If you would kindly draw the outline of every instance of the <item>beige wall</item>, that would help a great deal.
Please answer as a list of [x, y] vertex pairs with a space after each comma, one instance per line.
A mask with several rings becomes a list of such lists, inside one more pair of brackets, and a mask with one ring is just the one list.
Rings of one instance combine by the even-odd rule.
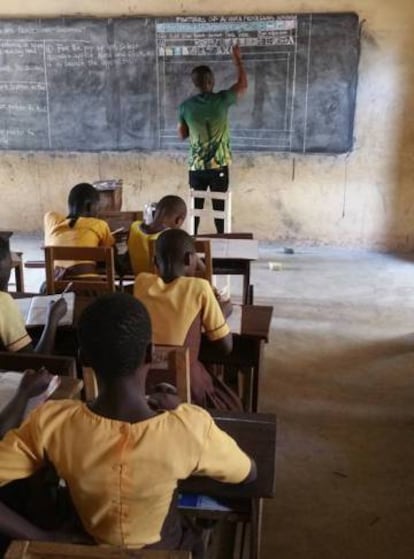
[[[145, 3], [137, 0], [67, 0], [63, 1], [49, 0], [27, 1], [1, 0], [0, 16], [111, 15], [233, 13], [240, 14], [321, 11], [355, 11], [365, 20], [360, 67], [355, 133], [356, 143], [354, 152], [347, 156], [250, 155], [236, 157], [232, 172], [234, 230], [252, 230], [260, 238], [340, 245], [414, 248], [414, 189], [411, 184], [414, 167], [414, 66], [412, 62], [414, 47], [414, 2], [410, 0], [341, 0], [294, 1], [290, 0], [234, 0], [225, 11], [221, 1], [158, 0]], [[140, 208], [148, 198], [154, 199], [168, 192], [187, 193], [185, 157], [165, 154], [55, 154], [2, 152], [0, 156], [0, 228], [27, 231], [39, 229], [43, 212], [51, 208], [64, 210], [67, 190], [78, 181], [121, 176], [125, 184], [125, 209]], [[292, 171], [293, 159], [295, 163], [294, 181]]]

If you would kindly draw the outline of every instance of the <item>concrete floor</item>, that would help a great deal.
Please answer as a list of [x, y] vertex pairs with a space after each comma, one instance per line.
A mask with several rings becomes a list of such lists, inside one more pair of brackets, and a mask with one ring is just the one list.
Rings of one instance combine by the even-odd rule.
[[[414, 431], [414, 266], [412, 262], [391, 255], [321, 248], [297, 250], [294, 255], [285, 255], [280, 248], [268, 245], [261, 247], [261, 259], [252, 269], [256, 303], [274, 305], [271, 338], [266, 354], [266, 372], [261, 385], [261, 411], [274, 412], [278, 417], [277, 469], [276, 498], [264, 504], [263, 559], [406, 559], [414, 557], [414, 532], [410, 530], [414, 513], [414, 447], [411, 443]], [[12, 247], [25, 251], [25, 258], [39, 258], [38, 241], [16, 235], [12, 240]], [[37, 289], [43, 273], [33, 270], [26, 277], [26, 289]], [[282, 264], [281, 271], [269, 271], [268, 261], [276, 261]], [[241, 286], [232, 284], [236, 294]]]

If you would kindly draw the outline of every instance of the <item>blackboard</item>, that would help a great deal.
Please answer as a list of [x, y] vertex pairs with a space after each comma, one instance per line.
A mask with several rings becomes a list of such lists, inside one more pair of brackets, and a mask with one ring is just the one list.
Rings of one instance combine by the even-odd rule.
[[228, 88], [235, 80], [235, 72], [229, 53], [235, 39], [241, 46], [249, 79], [249, 91], [230, 113], [233, 149], [244, 151], [342, 153], [352, 149], [359, 52], [359, 22], [356, 13], [260, 16], [90, 19], [0, 20], [0, 149], [74, 151], [169, 150], [186, 149], [186, 144], [178, 140], [176, 135], [177, 107], [182, 100], [194, 93], [190, 78], [191, 69], [197, 64], [208, 64], [216, 74], [216, 89]]

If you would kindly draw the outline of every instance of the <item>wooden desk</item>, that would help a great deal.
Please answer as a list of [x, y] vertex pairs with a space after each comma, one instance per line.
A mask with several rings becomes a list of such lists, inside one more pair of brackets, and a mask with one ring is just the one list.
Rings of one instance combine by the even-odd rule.
[[111, 546], [101, 546], [79, 545], [61, 543], [26, 541], [13, 541], [9, 547], [5, 555], [5, 559], [62, 559], [66, 558], [87, 559], [126, 559], [130, 558], [143, 559], [191, 559], [191, 553], [184, 551], [167, 551], [135, 550]]
[[274, 497], [275, 489], [276, 432], [276, 416], [272, 414], [256, 414], [240, 412], [210, 411], [219, 426], [236, 440], [240, 447], [255, 460], [258, 471], [257, 480], [248, 484], [228, 484], [215, 481], [209, 478], [193, 476], [179, 484], [180, 491], [210, 495], [214, 497], [243, 499], [258, 498], [269, 498]]
[[[203, 335], [200, 351], [200, 360], [206, 364], [218, 364], [241, 371], [247, 378], [247, 390], [244, 402], [246, 411], [256, 412], [258, 408], [260, 380], [263, 373], [264, 350], [265, 344], [268, 341], [273, 308], [269, 306], [234, 306], [234, 316], [229, 317], [229, 321], [233, 334], [233, 349], [230, 355], [223, 356], [216, 346]], [[58, 328], [56, 340], [57, 352], [62, 355], [70, 355], [77, 358], [77, 347], [76, 326], [82, 312], [95, 298], [77, 296], [76, 298], [73, 327], [62, 326]], [[30, 334], [36, 339], [41, 335], [41, 327], [28, 328]]]
[[27, 369], [39, 369], [43, 366], [47, 368], [51, 373], [76, 379], [76, 363], [74, 358], [70, 357], [51, 355], [44, 355], [36, 353], [8, 352], [0, 352], [0, 369], [12, 371], [23, 371]]
[[[229, 506], [229, 510], [224, 512], [199, 509], [183, 509], [183, 513], [202, 518], [224, 518], [230, 522], [250, 523], [249, 554], [250, 559], [259, 559], [260, 554], [262, 511], [262, 498], [274, 497], [275, 485], [276, 429], [276, 417], [271, 414], [249, 414], [237, 412], [227, 412], [217, 411], [212, 413], [218, 425], [238, 442], [239, 446], [255, 460], [257, 467], [257, 478], [254, 482], [247, 484], [226, 484], [214, 481], [208, 478], [194, 476], [178, 485], [181, 492], [193, 493], [210, 496], [224, 502]], [[242, 542], [244, 542], [245, 529], [242, 533]]]
[[204, 237], [200, 234], [199, 239], [206, 239], [210, 240], [211, 246], [213, 269], [214, 275], [239, 275], [243, 276], [243, 293], [242, 302], [245, 304], [249, 303], [249, 291], [251, 267], [251, 262], [259, 259], [258, 246], [258, 241], [253, 239], [215, 238]]
[[200, 361], [207, 365], [223, 365], [228, 368], [238, 370], [245, 374], [247, 379], [247, 391], [243, 401], [246, 410], [256, 412], [258, 409], [260, 380], [263, 374], [264, 348], [269, 336], [273, 307], [267, 306], [251, 306], [247, 305], [239, 306], [235, 305], [232, 315], [227, 319], [233, 334], [233, 349], [229, 355], [224, 355], [218, 350], [216, 345], [203, 336], [199, 355]]

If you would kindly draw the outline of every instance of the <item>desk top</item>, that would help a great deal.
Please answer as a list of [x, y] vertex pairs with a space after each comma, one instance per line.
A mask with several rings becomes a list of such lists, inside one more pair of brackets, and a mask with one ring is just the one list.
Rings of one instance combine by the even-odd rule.
[[180, 490], [192, 493], [199, 493], [224, 498], [235, 498], [240, 499], [245, 498], [274, 497], [276, 446], [276, 416], [272, 414], [258, 414], [238, 412], [210, 411], [219, 426], [236, 440], [240, 447], [256, 461], [258, 472], [256, 481], [245, 485], [241, 484], [237, 485], [218, 482], [207, 478], [194, 476], [180, 483]]
[[259, 256], [258, 249], [258, 241], [253, 239], [211, 238], [203, 237], [202, 235], [196, 238], [205, 239], [210, 241], [211, 251], [213, 259], [250, 260], [258, 260]]
[[272, 316], [273, 312], [273, 307], [269, 306], [247, 305], [233, 305], [232, 314], [227, 318], [227, 322], [233, 334], [252, 336], [262, 338], [268, 341]]
[[143, 559], [191, 559], [191, 552], [183, 551], [160, 551], [123, 549], [115, 546], [104, 546], [78, 545], [61, 543], [26, 541], [13, 541], [7, 551], [4, 559], [62, 559], [66, 558], [87, 559], [126, 559], [130, 558]]

